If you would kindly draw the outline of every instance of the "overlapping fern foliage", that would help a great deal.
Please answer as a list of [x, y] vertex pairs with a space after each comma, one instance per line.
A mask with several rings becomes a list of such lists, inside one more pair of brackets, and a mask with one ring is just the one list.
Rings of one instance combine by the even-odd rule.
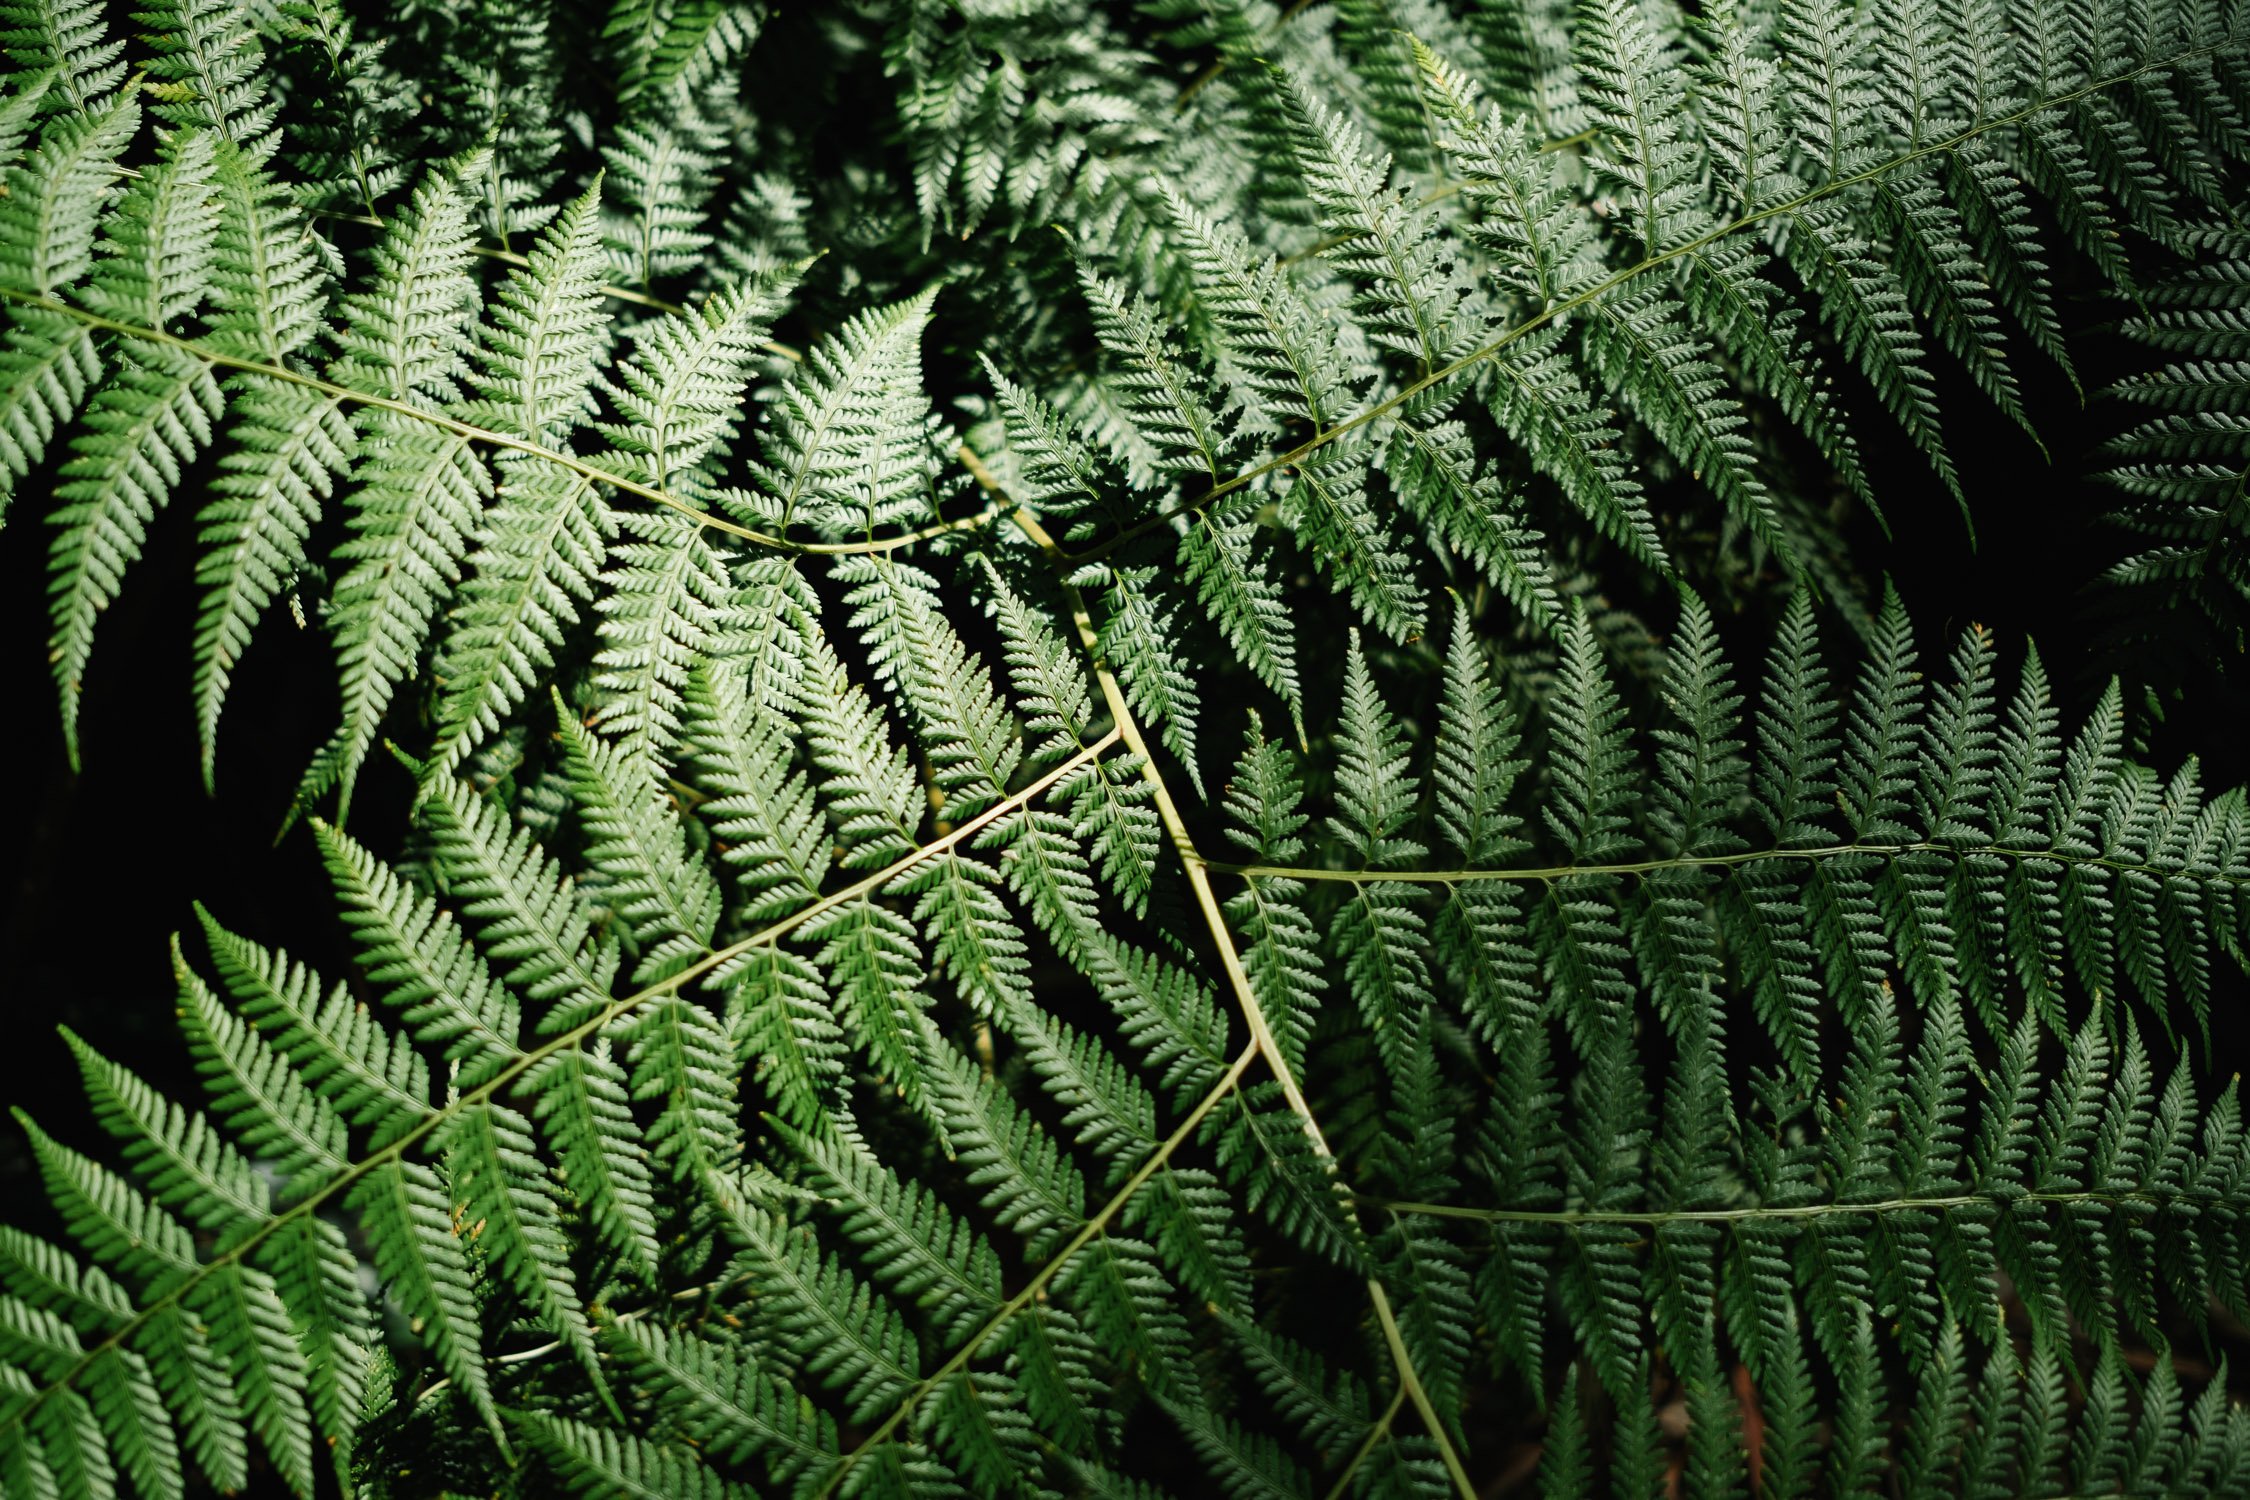
[[[20, 1118], [56, 1232], [0, 1231], [0, 1495], [159, 1498], [276, 1482], [300, 1494], [949, 1495], [2229, 1494], [2250, 1489], [2250, 1418], [2208, 1362], [2250, 1309], [2250, 1142], [2225, 1047], [2250, 942], [2250, 804], [2141, 753], [2124, 686], [2084, 696], [2026, 641], [1915, 624], [1852, 543], [1897, 506], [1863, 453], [1897, 445], [1976, 529], [2025, 524], [2011, 497], [1966, 483], [1953, 446], [1995, 421], [2084, 446], [2050, 389], [2116, 386], [2117, 608], [2139, 640], [2239, 643], [2245, 608], [2243, 174], [2250, 150], [2250, 16], [2207, 0], [1578, 0], [1209, 0], [386, 6], [319, 0], [0, 3], [0, 484], [15, 546], [46, 549], [53, 676], [71, 754], [101, 626], [170, 506], [191, 507], [198, 613], [178, 670], [213, 780], [230, 684], [283, 602], [333, 643], [336, 716], [275, 859], [326, 873], [356, 962], [321, 974], [231, 922], [223, 880], [177, 943], [169, 992], [203, 1097], [172, 1099], [73, 1034], [91, 1121]], [[353, 796], [370, 777], [413, 787], [412, 830], [369, 827]]]

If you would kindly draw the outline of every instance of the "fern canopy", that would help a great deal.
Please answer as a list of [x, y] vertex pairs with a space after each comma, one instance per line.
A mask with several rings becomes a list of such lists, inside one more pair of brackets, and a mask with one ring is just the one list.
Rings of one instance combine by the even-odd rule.
[[[173, 925], [174, 1078], [85, 1025], [60, 1032], [85, 1103], [14, 1110], [43, 1197], [0, 1231], [0, 1496], [81, 1500], [243, 1491], [727, 1496], [2237, 1494], [2250, 1486], [2250, 1413], [2229, 1394], [2250, 1303], [2250, 1155], [2236, 1069], [2250, 940], [2250, 804], [2177, 743], [2243, 641], [2250, 22], [2231, 4], [1337, 0], [766, 6], [747, 0], [425, 6], [3, 0], [0, 34], [0, 503], [46, 576], [44, 652], [73, 769], [103, 686], [105, 621], [170, 551], [194, 594], [180, 662], [207, 790], [277, 614], [321, 635], [332, 663], [275, 862], [331, 889], [341, 946], [266, 930], [255, 899], [223, 888]], [[1984, 429], [2089, 469], [2115, 498], [2094, 589], [2125, 675], [2101, 682], [2007, 630], [1913, 618], [1918, 557], [2030, 524], [1969, 439]]]

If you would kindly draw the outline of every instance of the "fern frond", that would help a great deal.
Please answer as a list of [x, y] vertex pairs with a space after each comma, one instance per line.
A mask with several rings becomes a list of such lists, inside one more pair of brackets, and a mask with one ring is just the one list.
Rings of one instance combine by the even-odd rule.
[[[1528, 1477], [1554, 1493], [2234, 1493], [2250, 1447], [2217, 1365], [2244, 1298], [2249, 1136], [2221, 1054], [2250, 942], [2250, 801], [2147, 754], [2194, 733], [2192, 675], [2239, 644], [2246, 319], [2235, 197], [2250, 152], [2243, 19], [2222, 6], [1920, 1], [1446, 6], [1427, 0], [913, 3], [811, 20], [732, 0], [620, 0], [605, 9], [151, 0], [117, 41], [80, 0], [0, 0], [0, 495], [40, 498], [68, 751], [99, 622], [192, 507], [187, 663], [207, 785], [221, 713], [276, 598], [333, 637], [340, 715], [300, 792], [357, 964], [340, 984], [200, 917], [212, 966], [175, 946], [175, 1006], [202, 1110], [66, 1031], [107, 1155], [25, 1123], [56, 1241], [0, 1229], [0, 1492], [67, 1497], [333, 1487], [835, 1497], [1154, 1493], [1158, 1469], [1245, 1494], [1472, 1495]], [[1875, 604], [1873, 441], [1917, 451], [1987, 527], [1986, 469], [1947, 456], [1981, 414], [2067, 436], [2020, 343], [2125, 412], [2109, 461], [2133, 527], [2112, 639], [2176, 669], [2161, 731], [1985, 628], [1918, 636], [1903, 603], [1932, 576], [1912, 547]], [[342, 816], [385, 740], [414, 784], [405, 852]], [[1200, 765], [1211, 713], [1249, 732], [1218, 781]], [[2124, 339], [2077, 338], [2113, 302]]]
[[[328, 615], [337, 646], [344, 701], [341, 725], [307, 776], [299, 803], [340, 784], [340, 806], [347, 811], [360, 766], [373, 745], [397, 685], [411, 673], [422, 642], [454, 585], [492, 486], [488, 471], [463, 434], [429, 430], [393, 407], [369, 405], [354, 413], [360, 451], [347, 524], [353, 535], [336, 549], [341, 572]], [[469, 275], [471, 236], [466, 205], [449, 174], [427, 174], [376, 250], [373, 289], [343, 302], [342, 356], [332, 368], [339, 383], [412, 406], [453, 400], [468, 372], [475, 288]]]
[[785, 1485], [819, 1477], [832, 1465], [839, 1446], [834, 1420], [803, 1402], [792, 1389], [744, 1355], [738, 1345], [666, 1330], [646, 1321], [616, 1323], [611, 1340], [634, 1372], [656, 1391], [659, 1404], [682, 1434], [725, 1462], [737, 1462], [756, 1454], [775, 1483]]
[[864, 312], [810, 352], [804, 366], [771, 407], [761, 437], [764, 461], [753, 469], [764, 492], [755, 501], [783, 532], [798, 520], [821, 536], [836, 537], [892, 520], [922, 485], [924, 398], [919, 345], [936, 297], [935, 287], [890, 306]]
[[1294, 86], [1284, 81], [1281, 92], [1291, 117], [1291, 148], [1320, 225], [1333, 241], [1325, 254], [1362, 289], [1354, 308], [1365, 316], [1369, 337], [1415, 361], [1424, 373], [1441, 369], [1463, 350], [1470, 330], [1462, 323], [1461, 294], [1453, 269], [1440, 258], [1441, 242], [1425, 232], [1414, 209], [1391, 181], [1392, 162], [1369, 151], [1350, 121], [1305, 99]]
[[509, 1418], [528, 1440], [526, 1445], [565, 1484], [643, 1500], [724, 1500], [739, 1492], [691, 1452], [562, 1418], [533, 1413]]
[[[614, 519], [600, 490], [587, 475], [543, 457], [523, 453], [502, 458], [495, 505], [487, 515], [437, 668], [445, 688], [437, 706], [439, 761], [451, 767], [483, 736], [497, 731], [501, 716], [527, 700], [591, 588]], [[579, 425], [604, 324], [597, 287], [597, 199], [590, 190], [544, 231], [525, 269], [510, 276], [485, 326], [476, 384], [484, 399], [473, 408], [506, 429], [534, 439], [554, 441]]]
[[0, 11], [0, 48], [27, 73], [52, 73], [59, 104], [77, 112], [95, 112], [126, 74], [123, 40], [111, 40], [100, 6], [91, 0], [18, 0]]
[[666, 977], [700, 956], [711, 944], [720, 908], [720, 896], [705, 864], [690, 849], [678, 821], [617, 750], [602, 743], [570, 713], [557, 695], [555, 706], [577, 813], [584, 824], [592, 869], [600, 876], [605, 903], [623, 920], [638, 952], [633, 977], [640, 983]]

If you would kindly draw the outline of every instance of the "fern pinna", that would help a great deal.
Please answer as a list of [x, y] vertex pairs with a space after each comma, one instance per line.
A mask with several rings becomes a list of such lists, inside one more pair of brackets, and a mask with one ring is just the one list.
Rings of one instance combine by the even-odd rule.
[[[2087, 384], [2131, 410], [2102, 455], [2129, 541], [2103, 596], [2135, 642], [2237, 641], [2243, 616], [2239, 190], [2250, 147], [2244, 20], [2227, 4], [1645, 3], [883, 3], [798, 11], [730, 0], [426, 7], [10, 0], [0, 6], [0, 489], [45, 541], [52, 672], [73, 759], [100, 626], [176, 495], [195, 506], [190, 694], [209, 784], [227, 699], [263, 619], [286, 599], [332, 642], [337, 715], [298, 784], [289, 849], [332, 884], [354, 969], [320, 974], [212, 905], [175, 944], [176, 1011], [199, 1110], [67, 1032], [99, 1133], [16, 1112], [49, 1201], [48, 1231], [0, 1230], [0, 1494], [68, 1497], [229, 1491], [681, 1495], [1636, 1494], [2232, 1494], [2250, 1487], [2250, 1427], [2223, 1359], [2250, 1307], [2250, 1152], [2226, 1048], [2250, 939], [2250, 808], [2147, 753], [2144, 715], [1982, 626], [1936, 641], [1859, 553], [1876, 525], [2018, 525], [1952, 440], [1995, 417], [2064, 446], [2047, 391]], [[410, 831], [365, 827], [371, 780], [412, 788]]]

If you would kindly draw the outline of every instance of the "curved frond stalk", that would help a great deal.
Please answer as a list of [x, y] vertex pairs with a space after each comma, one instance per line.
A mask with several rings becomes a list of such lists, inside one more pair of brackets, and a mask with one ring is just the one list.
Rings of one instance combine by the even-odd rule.
[[[680, 993], [1009, 816], [1112, 747], [1114, 732], [927, 847], [671, 971], [538, 1042], [516, 1043], [515, 1004], [444, 914], [340, 834], [317, 827], [378, 984], [416, 1042], [439, 1047], [461, 1063], [449, 1098], [433, 1102], [423, 1057], [339, 993], [321, 1003], [313, 976], [211, 925], [212, 949], [243, 1018], [270, 1040], [255, 1040], [183, 970], [192, 1005], [182, 1017], [231, 1126], [252, 1139], [297, 1136], [303, 1165], [277, 1205], [221, 1136], [82, 1047], [89, 1078], [153, 1198], [92, 1161], [35, 1133], [50, 1185], [79, 1241], [131, 1289], [89, 1305], [99, 1322], [40, 1367], [45, 1383], [0, 1409], [0, 1447], [49, 1431], [43, 1411], [86, 1411], [77, 1383], [104, 1387], [143, 1350], [167, 1372], [193, 1351], [174, 1342], [180, 1316], [249, 1318], [219, 1351], [235, 1371], [194, 1375], [246, 1414], [268, 1450], [310, 1485], [302, 1402], [312, 1400], [330, 1437], [348, 1440], [359, 1369], [371, 1316], [354, 1282], [354, 1251], [318, 1214], [348, 1205], [369, 1232], [374, 1263], [453, 1382], [500, 1438], [503, 1434], [474, 1288], [478, 1276], [456, 1232], [453, 1195], [423, 1156], [447, 1155], [502, 1265], [584, 1355], [591, 1352], [550, 1197], [567, 1191], [596, 1223], [638, 1248], [651, 1227], [646, 1170], [613, 1146], [631, 1119], [606, 1038], [618, 1034], [640, 1056], [655, 1046], [646, 1019], [677, 1004]], [[134, 1435], [107, 1421], [86, 1431], [87, 1462], [109, 1463], [109, 1446], [147, 1473], [170, 1473]], [[142, 1407], [151, 1421], [201, 1421], [170, 1374]], [[335, 1122], [318, 1100], [370, 1135], [347, 1159], [332, 1159]], [[517, 910], [541, 900], [520, 883], [541, 879], [535, 860], [507, 875]], [[199, 1250], [175, 1212], [220, 1231], [208, 1253]], [[567, 1188], [547, 1179], [542, 1146], [565, 1164]], [[284, 1058], [312, 1095], [290, 1087], [274, 1071]], [[530, 1097], [536, 1127], [501, 1101]], [[688, 1151], [706, 1178], [726, 1159]], [[213, 1473], [229, 1470], [222, 1441]]]

